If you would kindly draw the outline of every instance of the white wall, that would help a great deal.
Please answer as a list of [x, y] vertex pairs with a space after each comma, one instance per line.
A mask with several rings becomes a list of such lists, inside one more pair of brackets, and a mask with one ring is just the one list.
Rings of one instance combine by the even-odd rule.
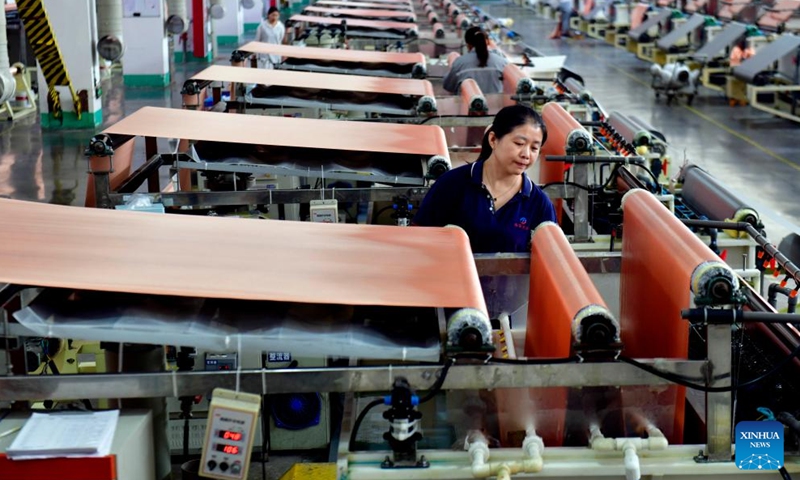
[[[88, 90], [88, 112], [92, 114], [101, 109], [101, 100], [95, 98], [95, 88], [99, 82], [99, 69], [98, 56], [95, 48], [97, 37], [94, 0], [44, 0], [44, 5], [69, 76], [76, 94], [82, 90]], [[55, 87], [60, 95], [61, 106], [64, 111], [74, 111], [74, 104], [68, 87]], [[40, 111], [44, 113], [48, 112], [47, 99], [47, 90], [42, 88], [39, 97]], [[47, 85], [44, 77], [39, 69], [39, 85]]]
[[232, 37], [242, 38], [244, 31], [244, 18], [243, 9], [240, 4], [239, 0], [224, 0], [223, 4], [225, 9], [225, 15], [221, 20], [213, 19], [213, 26], [214, 32], [217, 37]]
[[261, 22], [263, 18], [262, 14], [264, 7], [264, 2], [261, 0], [255, 0], [255, 4], [253, 8], [244, 10], [244, 24], [257, 24]]

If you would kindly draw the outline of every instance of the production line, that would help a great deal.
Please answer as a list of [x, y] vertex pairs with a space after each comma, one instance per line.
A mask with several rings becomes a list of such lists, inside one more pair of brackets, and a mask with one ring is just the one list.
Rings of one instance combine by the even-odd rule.
[[368, 9], [390, 10], [413, 11], [413, 6], [409, 3], [388, 3], [366, 2], [354, 2], [335, 0], [318, 0], [314, 5], [322, 7], [333, 8]]
[[279, 45], [257, 42], [250, 42], [234, 51], [231, 60], [232, 65], [244, 65], [249, 57], [254, 67], [258, 55], [276, 55], [282, 57], [282, 61], [276, 65], [278, 69], [389, 77], [416, 78], [426, 78], [427, 68], [424, 55], [420, 53], [367, 51], [336, 49], [325, 49], [299, 46]]
[[[765, 404], [792, 419], [796, 397], [800, 333], [762, 298], [767, 267], [800, 286], [800, 271], [766, 239], [758, 212], [698, 165], [673, 166], [666, 136], [641, 118], [618, 111], [606, 113], [579, 76], [562, 69], [551, 86], [511, 62], [502, 73], [504, 93], [483, 95], [474, 80], [463, 81], [458, 96], [434, 98], [430, 81], [386, 76], [422, 77], [428, 70], [423, 55], [251, 44], [234, 53], [233, 64], [244, 65], [251, 54], [282, 55], [277, 71], [213, 66], [184, 84], [184, 110], [142, 108], [93, 137], [86, 151], [91, 169], [86, 206], [78, 209], [0, 199], [0, 214], [11, 233], [0, 246], [0, 302], [8, 319], [4, 332], [26, 338], [23, 353], [39, 352], [40, 371], [16, 359], [16, 376], [0, 377], [0, 399], [68, 402], [73, 399], [169, 398], [181, 401], [181, 419], [195, 415], [203, 424], [199, 473], [216, 478], [246, 479], [251, 454], [268, 430], [270, 451], [328, 448], [332, 475], [315, 479], [540, 478], [640, 479], [652, 476], [692, 479], [757, 475], [733, 465], [734, 420], [755, 419]], [[474, 254], [460, 228], [409, 228], [355, 223], [408, 223], [430, 184], [451, 168], [449, 148], [462, 147], [473, 161], [486, 124], [443, 130], [440, 126], [244, 115], [203, 111], [207, 95], [217, 106], [224, 88], [232, 93], [226, 109], [261, 103], [289, 113], [292, 108], [363, 111], [388, 117], [426, 117], [432, 112], [487, 121], [504, 105], [522, 102], [541, 111], [549, 133], [531, 177], [555, 203], [559, 221], [532, 229], [530, 254]], [[62, 360], [46, 347], [55, 337], [96, 342], [108, 360], [92, 375], [37, 375]], [[214, 438], [220, 424], [211, 409], [225, 399], [250, 404], [255, 420], [247, 420], [244, 441]], [[151, 350], [150, 370], [162, 370], [164, 343], [181, 350], [173, 372], [134, 373], [128, 362]], [[791, 364], [766, 393], [734, 389], [785, 359]], [[154, 459], [142, 457], [134, 480], [155, 480]], [[392, 222], [371, 211], [362, 219], [360, 205], [387, 202]], [[800, 473], [800, 457], [787, 450], [786, 473]], [[132, 451], [109, 459], [112, 468], [126, 466]], [[457, 23], [467, 6], [451, 4], [449, 18]], [[138, 136], [145, 139], [144, 159], [136, 157]], [[212, 396], [212, 403], [192, 406], [196, 396]], [[200, 365], [186, 366], [190, 349]], [[165, 428], [154, 411], [152, 429]], [[170, 183], [160, 184], [167, 166]]]
[[387, 42], [407, 41], [416, 38], [419, 34], [417, 24], [409, 22], [366, 20], [361, 18], [347, 19], [339, 19], [331, 17], [315, 16], [298, 14], [290, 17], [289, 22], [292, 26], [302, 25], [301, 34], [295, 38], [300, 40], [305, 39], [304, 35], [310, 35], [316, 29], [340, 34], [351, 47], [360, 42], [366, 45], [381, 45]]
[[[306, 203], [312, 198], [323, 197], [327, 182], [376, 183], [397, 187], [404, 193], [412, 186], [421, 187], [450, 168], [449, 155], [442, 128], [430, 125], [405, 125], [230, 114], [214, 112], [145, 107], [105, 130], [93, 139], [88, 149], [90, 176], [87, 192], [87, 206], [111, 207], [124, 205], [135, 191], [146, 182], [148, 191], [166, 208], [243, 206]], [[145, 163], [132, 173], [134, 146], [136, 137], [145, 137]], [[320, 183], [323, 191], [297, 191], [299, 178], [313, 179]], [[177, 153], [162, 153], [157, 139], [179, 139]], [[346, 201], [374, 201], [368, 188], [350, 193], [350, 198], [336, 197]], [[163, 193], [158, 176], [162, 167], [170, 167], [170, 182]], [[389, 188], [375, 194], [389, 201], [398, 192]], [[250, 189], [266, 174], [269, 184], [254, 190]], [[190, 191], [199, 184], [206, 195]], [[211, 131], [202, 127], [210, 123], [216, 125]], [[311, 142], [306, 136], [309, 131], [314, 131]]]
[[303, 14], [334, 18], [351, 19], [378, 20], [383, 20], [401, 22], [416, 22], [417, 19], [415, 13], [399, 10], [358, 9], [350, 8], [331, 8], [319, 6], [310, 6], [303, 9]]
[[212, 66], [195, 75], [183, 86], [184, 106], [204, 105], [208, 87], [216, 82], [222, 82], [231, 94], [231, 101], [227, 103], [226, 110], [244, 113], [257, 109], [270, 111], [280, 115], [295, 113], [318, 118], [322, 116], [322, 112], [339, 111], [351, 116], [360, 113], [362, 117], [372, 115], [413, 117], [433, 115], [438, 111], [432, 85], [428, 80], [397, 78], [386, 78], [311, 72], [299, 72], [273, 69], [269, 70], [223, 66]]

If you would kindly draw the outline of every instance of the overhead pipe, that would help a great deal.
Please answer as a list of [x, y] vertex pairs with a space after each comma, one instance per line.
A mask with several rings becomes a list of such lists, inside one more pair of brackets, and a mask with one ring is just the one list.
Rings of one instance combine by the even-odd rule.
[[122, 26], [123, 10], [122, 0], [97, 0], [96, 6], [97, 14], [97, 24], [98, 38], [97, 47], [98, 53], [103, 59], [113, 62], [117, 61], [122, 57], [124, 53], [123, 30]]
[[188, 29], [189, 25], [187, 7], [185, 0], [167, 0], [167, 7], [168, 11], [167, 22], [167, 29], [169, 33], [176, 36], [185, 33]]
[[8, 42], [6, 26], [7, 22], [6, 16], [2, 14], [2, 19], [0, 25], [0, 103], [5, 103], [15, 96], [16, 82], [11, 72], [11, 68], [8, 49]]

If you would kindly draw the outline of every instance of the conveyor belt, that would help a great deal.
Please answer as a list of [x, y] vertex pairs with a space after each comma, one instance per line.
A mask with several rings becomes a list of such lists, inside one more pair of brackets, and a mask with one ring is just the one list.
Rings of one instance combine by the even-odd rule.
[[[689, 323], [681, 317], [681, 310], [693, 306], [694, 295], [702, 294], [694, 285], [698, 275], [713, 269], [734, 277], [728, 266], [650, 193], [641, 189], [633, 189], [625, 195], [622, 202], [624, 230], [620, 284], [620, 294], [623, 355], [635, 358], [657, 358], [686, 359], [689, 351]], [[655, 391], [647, 388], [624, 387], [623, 398], [626, 408], [641, 412], [665, 434], [671, 444], [683, 442], [685, 387], [669, 387]]]
[[697, 29], [703, 26], [705, 20], [705, 16], [700, 14], [693, 14], [691, 17], [664, 36], [656, 41], [657, 47], [663, 51], [669, 51], [679, 42], [692, 34]]
[[298, 89], [347, 91], [351, 92], [378, 93], [419, 97], [426, 96], [434, 97], [434, 92], [431, 83], [427, 80], [388, 78], [333, 74], [245, 68], [217, 65], [213, 65], [193, 76], [191, 80], [216, 81], [275, 86], [292, 87]]
[[470, 307], [487, 312], [467, 234], [457, 228], [400, 228], [388, 226], [271, 221], [247, 221], [236, 218], [167, 215], [82, 208], [0, 199], [0, 216], [4, 224], [4, 240], [0, 244], [0, 282], [23, 285], [153, 295], [327, 304], [462, 308]]
[[[354, 37], [383, 38], [394, 38], [403, 39], [418, 35], [418, 30], [416, 24], [412, 23], [384, 21], [378, 21], [359, 19], [346, 19], [347, 35]], [[292, 22], [302, 22], [314, 25], [322, 25], [334, 27], [340, 27], [344, 20], [335, 18], [304, 15], [293, 15], [289, 20]]]
[[768, 82], [774, 62], [775, 62], [788, 55], [796, 52], [800, 46], [800, 37], [789, 34], [784, 34], [779, 36], [776, 40], [760, 48], [754, 56], [746, 60], [732, 70], [734, 76], [744, 82], [756, 85], [763, 85]]
[[269, 55], [279, 55], [284, 57], [279, 68], [303, 70], [381, 76], [405, 76], [424, 77], [426, 73], [426, 61], [424, 55], [420, 53], [403, 53], [334, 49], [280, 45], [258, 42], [250, 42], [238, 49], [242, 52]]
[[413, 9], [410, 4], [398, 3], [387, 3], [365, 2], [359, 2], [353, 1], [353, 2], [334, 0], [320, 0], [315, 3], [315, 5], [323, 7], [352, 8], [386, 9], [389, 10], [401, 10], [412, 11]]
[[[548, 222], [537, 227], [532, 234], [530, 273], [530, 285], [525, 344], [525, 356], [531, 358], [565, 358], [573, 354], [573, 345], [591, 337], [597, 340], [596, 345], [609, 345], [619, 342], [619, 326], [562, 231], [557, 225]], [[531, 390], [536, 429], [548, 446], [562, 446], [564, 435], [568, 388], [547, 388]]]
[[760, 28], [770, 31], [780, 31], [786, 22], [788, 22], [792, 17], [800, 8], [800, 0], [776, 0], [767, 10], [765, 14], [758, 19], [757, 24]]
[[662, 25], [669, 21], [673, 11], [669, 9], [665, 9], [660, 11], [655, 11], [649, 12], [649, 18], [637, 27], [632, 29], [628, 32], [628, 36], [632, 39], [638, 42], [647, 42], [652, 41], [647, 32], [653, 27], [657, 25]]
[[731, 22], [720, 32], [716, 34], [712, 40], [703, 46], [690, 56], [692, 58], [704, 63], [719, 57], [725, 55], [725, 50], [735, 45], [746, 33], [746, 25], [736, 22]]
[[412, 22], [416, 21], [416, 16], [413, 12], [409, 12], [397, 10], [357, 9], [349, 8], [329, 8], [314, 6], [304, 8], [304, 12], [322, 15], [328, 17], [340, 17], [357, 18], [369, 20], [392, 20], [402, 22]]
[[503, 77], [504, 93], [509, 95], [530, 94], [534, 93], [535, 87], [534, 81], [521, 69], [516, 65], [512, 63], [508, 63], [504, 68], [503, 73]]

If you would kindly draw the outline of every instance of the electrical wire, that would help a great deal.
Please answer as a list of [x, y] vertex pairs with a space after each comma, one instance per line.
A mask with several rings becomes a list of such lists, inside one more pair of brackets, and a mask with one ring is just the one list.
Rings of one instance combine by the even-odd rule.
[[725, 387], [709, 387], [705, 385], [690, 382], [681, 376], [670, 372], [666, 372], [659, 369], [642, 363], [628, 357], [620, 356], [618, 360], [630, 364], [647, 372], [682, 386], [707, 393], [714, 393], [733, 392], [756, 384], [762, 381], [776, 373], [784, 367], [791, 361], [800, 354], [800, 345], [798, 345], [790, 354], [779, 362], [771, 369], [765, 373], [755, 378], [745, 382]]
[[370, 402], [359, 414], [354, 424], [353, 429], [351, 432], [349, 443], [349, 451], [354, 451], [357, 435], [361, 424], [369, 411], [373, 408], [377, 406], [385, 403], [384, 398], [379, 398]]
[[786, 471], [785, 466], [781, 466], [778, 470], [784, 480], [791, 480], [791, 477], [787, 470]]

